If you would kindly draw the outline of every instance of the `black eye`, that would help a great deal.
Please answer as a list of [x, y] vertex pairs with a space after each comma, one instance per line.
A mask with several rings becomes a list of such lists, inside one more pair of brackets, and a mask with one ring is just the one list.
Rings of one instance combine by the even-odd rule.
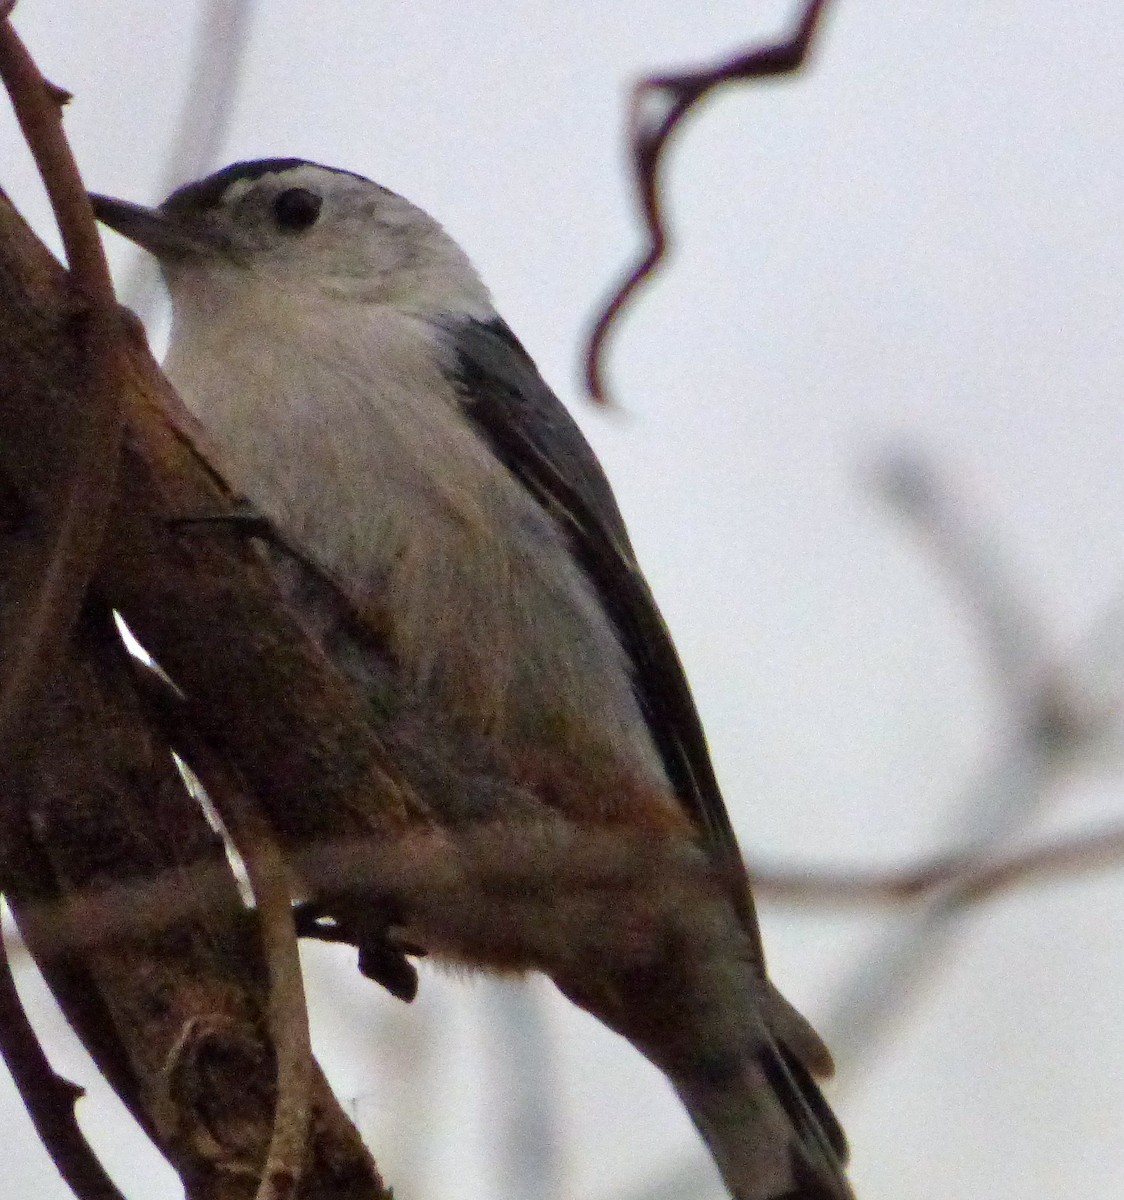
[[316, 194], [303, 188], [293, 188], [281, 192], [273, 201], [273, 210], [278, 226], [285, 230], [296, 231], [307, 229], [315, 223], [321, 210], [322, 198]]

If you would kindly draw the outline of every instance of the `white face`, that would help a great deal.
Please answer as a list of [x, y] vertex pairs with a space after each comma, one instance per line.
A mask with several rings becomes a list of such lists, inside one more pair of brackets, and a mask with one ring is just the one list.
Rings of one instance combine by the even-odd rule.
[[404, 198], [362, 177], [307, 163], [284, 160], [237, 166], [178, 190], [161, 207], [162, 216], [192, 242], [194, 249], [151, 247], [159, 258], [173, 296], [182, 289], [195, 292], [209, 277], [219, 289], [265, 286], [291, 300], [329, 296], [352, 302], [385, 304], [411, 311], [462, 313], [486, 319], [494, 314], [488, 294], [467, 258], [436, 221]]

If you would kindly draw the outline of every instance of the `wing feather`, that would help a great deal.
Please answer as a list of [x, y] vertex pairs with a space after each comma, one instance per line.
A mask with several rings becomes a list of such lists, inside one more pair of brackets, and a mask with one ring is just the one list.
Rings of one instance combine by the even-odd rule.
[[679, 658], [649, 587], [639, 567], [612, 489], [591, 447], [510, 329], [498, 318], [490, 322], [460, 319], [445, 326], [456, 355], [447, 368], [463, 399], [465, 413], [490, 449], [567, 533], [573, 553], [593, 585], [632, 664], [634, 689], [673, 789], [699, 831], [703, 845], [730, 882], [731, 892], [760, 953], [760, 944], [743, 860], [712, 766], [704, 732]]

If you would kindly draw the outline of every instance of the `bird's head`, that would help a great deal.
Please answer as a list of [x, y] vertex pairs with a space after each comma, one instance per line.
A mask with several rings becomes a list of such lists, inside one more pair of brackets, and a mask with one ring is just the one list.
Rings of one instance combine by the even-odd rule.
[[155, 210], [98, 194], [91, 197], [97, 219], [157, 257], [175, 308], [232, 302], [265, 295], [288, 307], [320, 306], [328, 299], [354, 305], [375, 304], [421, 314], [452, 312], [487, 319], [493, 312], [488, 293], [465, 254], [434, 219], [399, 195], [359, 175], [296, 159], [267, 159], [236, 164], [175, 191]]

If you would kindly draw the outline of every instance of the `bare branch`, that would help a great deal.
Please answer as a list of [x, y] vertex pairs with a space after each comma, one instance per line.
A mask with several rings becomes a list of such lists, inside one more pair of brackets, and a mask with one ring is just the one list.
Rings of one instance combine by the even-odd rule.
[[[236, 92], [251, 27], [253, 0], [204, 0], [197, 7], [188, 78], [182, 90], [183, 100], [160, 173], [158, 189], [159, 199], [184, 182], [202, 176], [213, 167], [236, 108]], [[151, 263], [138, 255], [121, 288], [123, 303], [146, 319], [152, 310], [156, 275]]]
[[205, 0], [197, 8], [188, 79], [183, 91], [184, 99], [161, 175], [162, 186], [169, 190], [212, 169], [235, 110], [236, 91], [248, 41], [254, 4], [252, 0]]
[[49, 196], [70, 265], [75, 344], [80, 346], [84, 402], [59, 413], [50, 438], [57, 451], [42, 510], [31, 515], [31, 524], [41, 523], [43, 533], [17, 549], [7, 612], [15, 617], [0, 629], [0, 753], [15, 753], [17, 733], [26, 707], [57, 662], [93, 574], [113, 495], [121, 440], [121, 417], [115, 399], [120, 377], [118, 309], [92, 210], [62, 130], [59, 91], [46, 83], [6, 17], [0, 24], [0, 72]]
[[594, 401], [608, 402], [602, 362], [606, 340], [628, 302], [664, 260], [670, 241], [663, 217], [659, 171], [667, 142], [693, 108], [722, 84], [795, 73], [803, 66], [827, 0], [810, 0], [791, 36], [780, 42], [739, 52], [716, 65], [685, 72], [649, 76], [634, 87], [630, 111], [630, 137], [633, 171], [649, 244], [637, 264], [629, 271], [596, 320], [586, 350], [586, 385]]
[[[1124, 860], [1124, 827], [1114, 825], [990, 860], [976, 853], [942, 856], [908, 867], [882, 871], [796, 866], [785, 868], [750, 867], [755, 892], [774, 901], [825, 908], [879, 905], [898, 906], [924, 900], [939, 892], [951, 892], [956, 907], [979, 905], [1015, 888], [1047, 885], [1059, 879], [1115, 868]], [[123, 937], [140, 937], [208, 912], [215, 885], [226, 880], [226, 868], [214, 861], [200, 861], [110, 887], [74, 891], [66, 899], [65, 916], [49, 902], [39, 905], [43, 923], [61, 928], [56, 940], [61, 950], [85, 950]], [[292, 859], [292, 868], [312, 879], [333, 877], [353, 891], [371, 890], [378, 886], [415, 886], [420, 871], [395, 866], [396, 851], [371, 840], [343, 840], [322, 844]], [[565, 861], [559, 851], [560, 886], [578, 891], [606, 885], [611, 853], [591, 835], [582, 847], [567, 846]], [[488, 856], [484, 845], [476, 847], [478, 861], [487, 863], [489, 881], [514, 891], [534, 882], [534, 873], [522, 860], [505, 860], [503, 850]], [[428, 887], [433, 897], [453, 897], [464, 884], [442, 864], [439, 850], [427, 858], [434, 871]], [[428, 855], [424, 834], [410, 840], [413, 854]], [[192, 889], [184, 891], [185, 871], [192, 878]], [[482, 843], [489, 836], [486, 828], [479, 836]]]
[[[32, 749], [6, 774], [0, 835], [0, 877], [26, 942], [66, 1015], [119, 1095], [180, 1173], [188, 1195], [196, 1200], [244, 1200], [257, 1187], [272, 1139], [277, 1098], [277, 1058], [265, 1031], [268, 994], [263, 966], [221, 844], [184, 788], [163, 741], [146, 724], [147, 715], [128, 687], [132, 675], [116, 633], [104, 615], [79, 622], [70, 653], [35, 710]], [[313, 1124], [300, 1195], [321, 1200], [376, 1200], [386, 1194], [370, 1156], [316, 1070], [312, 1079]], [[122, 898], [151, 878], [164, 881], [166, 927], [117, 924], [113, 912], [96, 942], [84, 940], [84, 902], [116, 893]], [[179, 912], [170, 900], [179, 891]]]
[[267, 824], [221, 762], [196, 737], [190, 761], [222, 817], [243, 860], [257, 907], [262, 948], [269, 974], [269, 1013], [271, 1040], [276, 1054], [277, 1094], [274, 1110], [273, 1133], [255, 1200], [287, 1200], [295, 1193], [301, 1177], [310, 1121], [310, 1088], [313, 1075], [312, 1048], [287, 867]]
[[[1023, 600], [1017, 582], [995, 545], [965, 512], [935, 465], [917, 449], [906, 448], [882, 453], [874, 462], [872, 476], [879, 493], [897, 515], [907, 522], [943, 579], [958, 592], [1005, 703], [1031, 728], [1036, 728], [1042, 737], [1056, 741], [1079, 739], [1086, 732], [1071, 689], [1063, 685], [1058, 668], [1059, 656], [1042, 625]], [[1024, 712], [1028, 703], [1036, 706], [1032, 712]]]
[[977, 854], [947, 855], [907, 868], [881, 872], [792, 868], [788, 870], [755, 868], [750, 871], [757, 894], [771, 899], [828, 907], [845, 905], [898, 904], [918, 900], [938, 890], [951, 890], [955, 908], [966, 908], [992, 899], [1001, 893], [1120, 866], [1124, 859], [1124, 826], [1113, 826], [989, 861]]
[[1012, 585], [988, 552], [983, 537], [938, 491], [932, 471], [914, 466], [889, 472], [887, 490], [899, 508], [926, 534], [924, 544], [968, 601], [967, 610], [996, 669], [1014, 729], [1008, 741], [982, 775], [948, 811], [949, 836], [965, 847], [954, 858], [926, 866], [920, 910], [882, 937], [855, 968], [835, 1004], [834, 1020], [828, 1023], [828, 1040], [841, 1049], [836, 1057], [841, 1077], [876, 1051], [881, 1033], [920, 993], [921, 980], [934, 976], [966, 912], [978, 901], [1030, 877], [1085, 870], [1111, 858], [1111, 836], [1105, 845], [1049, 848], [1020, 863], [1021, 853], [999, 858], [1003, 850], [1051, 796], [1059, 776], [1101, 735], [1121, 703], [1119, 687], [1102, 700], [1089, 697], [1080, 683], [1088, 648], [1065, 659], [1051, 650]]
[[87, 1143], [75, 1116], [75, 1103], [83, 1094], [83, 1090], [54, 1072], [25, 1013], [12, 976], [4, 942], [0, 936], [0, 1052], [41, 1140], [66, 1183], [80, 1200], [125, 1200]]
[[287, 1200], [295, 1193], [301, 1177], [309, 1127], [313, 1062], [309, 1023], [293, 913], [290, 874], [266, 821], [229, 770], [188, 722], [181, 698], [154, 672], [143, 667], [138, 673], [151, 708], [170, 743], [191, 766], [219, 814], [244, 865], [256, 906], [263, 953], [269, 974], [269, 1015], [271, 1039], [276, 1053], [277, 1095], [269, 1150], [255, 1200]]
[[[231, 958], [231, 920], [243, 911], [223, 856], [196, 805], [184, 796], [164, 747], [108, 689], [127, 689], [119, 680], [103, 686], [77, 663], [51, 675], [48, 700], [32, 706], [26, 753], [8, 759], [0, 789], [0, 876], [30, 949], [66, 1014], [112, 1085], [148, 1133], [184, 1172], [189, 1195], [244, 1199], [248, 1171], [257, 1185], [272, 1135], [277, 1064], [258, 1023], [268, 995], [243, 973], [255, 967], [243, 943]], [[170, 419], [176, 403], [140, 346], [130, 342], [121, 399], [131, 415], [129, 445], [111, 535], [103, 545], [99, 587], [127, 601], [121, 606], [177, 666], [193, 658], [201, 670], [178, 672], [230, 746], [236, 766], [289, 818], [283, 834], [299, 843], [318, 825], [373, 834], [401, 827], [410, 803], [383, 765], [387, 761], [362, 699], [352, 695], [284, 612], [259, 556], [232, 538], [176, 537], [166, 517], [222, 509], [228, 497]], [[19, 499], [35, 507], [55, 447], [43, 433], [74, 398], [82, 373], [68, 325], [68, 284], [60, 268], [5, 201], [0, 200], [0, 474]], [[299, 1194], [341, 1198], [384, 1194], [374, 1163], [315, 1072], [313, 1136]], [[137, 933], [111, 913], [95, 949], [81, 950], [86, 935], [74, 936], [84, 896], [96, 899], [149, 878], [163, 879], [168, 933]]]

